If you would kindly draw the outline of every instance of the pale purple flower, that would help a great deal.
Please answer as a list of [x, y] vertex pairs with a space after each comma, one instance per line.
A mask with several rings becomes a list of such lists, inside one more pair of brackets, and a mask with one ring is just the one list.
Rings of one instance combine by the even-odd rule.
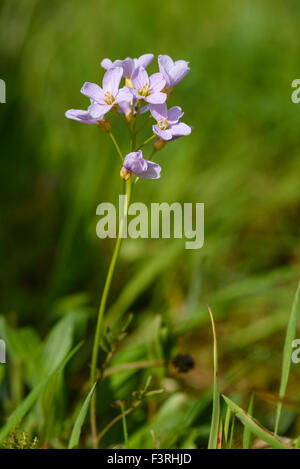
[[89, 112], [91, 117], [99, 120], [100, 116], [104, 116], [114, 105], [124, 102], [131, 101], [132, 97], [128, 87], [119, 88], [120, 83], [122, 76], [123, 70], [120, 66], [107, 71], [103, 77], [102, 88], [96, 84], [87, 82], [82, 86], [81, 93], [90, 98], [92, 102], [91, 106], [89, 108]]
[[145, 54], [137, 58], [131, 58], [127, 57], [126, 59], [122, 60], [116, 60], [113, 62], [107, 58], [102, 60], [101, 65], [104, 69], [108, 70], [112, 68], [118, 67], [122, 67], [123, 71], [123, 77], [130, 79], [132, 74], [135, 69], [141, 66], [146, 69], [147, 67], [153, 59], [154, 55], [152, 54]]
[[143, 159], [143, 155], [141, 150], [127, 154], [124, 160], [123, 164], [123, 168], [128, 172], [133, 173], [139, 177], [142, 178], [152, 179], [156, 179], [160, 178], [161, 167], [157, 164], [151, 161]]
[[130, 90], [136, 99], [140, 99], [153, 104], [157, 104], [165, 102], [167, 97], [166, 93], [161, 92], [165, 86], [165, 79], [161, 73], [154, 73], [149, 78], [146, 70], [142, 67], [138, 67], [133, 73], [131, 79], [134, 88], [130, 88]]
[[159, 70], [163, 75], [165, 79], [167, 88], [171, 88], [175, 86], [178, 82], [182, 80], [190, 70], [188, 65], [189, 63], [183, 60], [179, 60], [174, 62], [168, 55], [159, 55], [158, 58]]
[[150, 111], [152, 115], [157, 122], [157, 124], [152, 127], [153, 131], [157, 136], [166, 141], [173, 140], [182, 136], [190, 135], [192, 128], [186, 124], [180, 121], [180, 120], [184, 113], [183, 113], [181, 108], [177, 106], [167, 109], [166, 103], [162, 104], [154, 105], [150, 104]]

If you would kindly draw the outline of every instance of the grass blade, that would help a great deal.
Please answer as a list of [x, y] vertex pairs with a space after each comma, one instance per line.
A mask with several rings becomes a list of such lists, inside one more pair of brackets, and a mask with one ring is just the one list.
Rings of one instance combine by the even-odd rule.
[[65, 359], [60, 362], [50, 374], [40, 381], [40, 383], [35, 387], [15, 410], [11, 415], [6, 423], [0, 431], [0, 446], [2, 442], [7, 436], [20, 422], [26, 414], [35, 403], [55, 375], [63, 370], [66, 365], [73, 356], [79, 349], [83, 343], [79, 343], [67, 356]]
[[229, 407], [227, 406], [225, 418], [224, 427], [224, 439], [225, 445], [227, 445], [229, 430], [230, 421], [231, 417], [231, 411]]
[[94, 383], [86, 398], [85, 399], [76, 419], [75, 423], [73, 427], [68, 446], [68, 449], [71, 449], [77, 446], [79, 441], [82, 426], [86, 417], [89, 408], [90, 402], [95, 390], [97, 383]]
[[213, 335], [213, 351], [214, 349], [213, 356], [214, 369], [213, 392], [213, 408], [211, 426], [208, 447], [208, 449], [217, 449], [219, 428], [220, 414], [220, 399], [218, 383], [218, 365], [217, 346], [217, 342], [215, 326], [212, 311], [208, 305], [208, 308], [212, 325]]
[[231, 424], [230, 437], [228, 449], [233, 449], [234, 433], [235, 427], [235, 423], [236, 417], [235, 419], [235, 415], [234, 413]]
[[[244, 429], [243, 438], [243, 449], [251, 449], [251, 432], [245, 425]], [[253, 412], [254, 394], [252, 393], [251, 395], [249, 404], [248, 409], [248, 415], [252, 418]]]
[[[289, 319], [283, 352], [282, 368], [282, 372], [280, 385], [279, 396], [282, 400], [284, 398], [287, 386], [291, 364], [292, 350], [293, 350], [292, 343], [295, 338], [297, 325], [298, 316], [300, 309], [300, 282], [299, 282], [294, 299]], [[275, 427], [274, 431], [277, 435], [279, 425], [282, 408], [282, 402], [279, 402], [277, 408]]]
[[124, 438], [125, 448], [128, 449], [129, 449], [128, 432], [127, 427], [126, 416], [123, 402], [120, 403], [120, 404], [122, 416], [122, 420], [123, 428]]
[[259, 438], [264, 441], [270, 446], [275, 449], [286, 449], [286, 446], [274, 435], [259, 424], [251, 417], [241, 408], [227, 397], [223, 396], [226, 403], [239, 419], [243, 424], [246, 427], [254, 434]]

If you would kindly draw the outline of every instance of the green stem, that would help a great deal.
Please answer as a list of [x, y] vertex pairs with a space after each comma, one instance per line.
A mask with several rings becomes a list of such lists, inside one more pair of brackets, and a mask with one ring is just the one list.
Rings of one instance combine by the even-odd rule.
[[119, 146], [116, 140], [111, 131], [109, 131], [108, 134], [112, 141], [122, 161], [124, 160], [124, 158], [121, 151]]
[[151, 141], [155, 138], [157, 137], [154, 133], [153, 135], [144, 141], [137, 149], [138, 150], [140, 149], [145, 145]]
[[121, 402], [120, 405], [122, 414], [122, 418], [123, 428], [124, 438], [125, 448], [128, 449], [129, 449], [128, 434], [126, 418], [125, 410], [123, 402]]
[[[124, 209], [123, 217], [120, 224], [118, 236], [112, 258], [110, 264], [105, 283], [101, 299], [99, 308], [95, 335], [93, 347], [90, 378], [91, 386], [93, 386], [96, 380], [98, 356], [99, 354], [99, 345], [100, 341], [102, 320], [106, 307], [107, 299], [111, 283], [121, 246], [123, 231], [128, 209], [130, 202], [132, 183], [130, 178], [126, 183], [126, 192], [127, 200]], [[91, 401], [90, 416], [94, 448], [97, 449], [97, 438], [96, 415], [96, 393], [94, 393]]]

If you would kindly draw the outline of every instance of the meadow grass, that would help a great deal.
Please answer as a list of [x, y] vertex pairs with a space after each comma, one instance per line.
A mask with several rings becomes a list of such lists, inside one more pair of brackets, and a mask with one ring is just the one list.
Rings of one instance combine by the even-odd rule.
[[[1, 159], [1, 298], [0, 338], [6, 340], [8, 364], [0, 366], [0, 444], [17, 432], [9, 444], [22, 445], [25, 430], [29, 446], [37, 435], [39, 447], [62, 448], [73, 447], [92, 448], [87, 412], [94, 392], [98, 393], [97, 408], [99, 447], [159, 448], [256, 447], [288, 448], [300, 446], [299, 366], [290, 362], [291, 340], [297, 336], [298, 300], [290, 307], [300, 277], [299, 220], [299, 107], [291, 102], [291, 81], [299, 77], [299, 4], [292, 0], [274, 0], [271, 4], [257, 0], [196, 2], [192, 0], [167, 2], [154, 0], [142, 9], [140, 2], [59, 0], [3, 0], [0, 7], [0, 33], [1, 77], [6, 83], [6, 104], [0, 104]], [[100, 360], [110, 359], [101, 381], [96, 387], [90, 385], [90, 359], [100, 293], [114, 248], [113, 240], [99, 240], [95, 234], [97, 205], [104, 201], [116, 203], [121, 190], [120, 162], [109, 138], [94, 127], [68, 121], [63, 112], [72, 107], [85, 108], [87, 99], [78, 93], [84, 81], [101, 82], [100, 59], [135, 57], [147, 52], [166, 53], [176, 59], [190, 60], [191, 73], [180, 83], [170, 104], [183, 106], [185, 122], [194, 126], [192, 135], [162, 149], [157, 161], [163, 168], [161, 180], [135, 185], [134, 200], [145, 202], [205, 202], [205, 245], [198, 251], [187, 251], [180, 240], [127, 240], [123, 243], [104, 318], [105, 332], [101, 338]], [[172, 361], [179, 352], [193, 356], [196, 366], [187, 373], [179, 373]], [[128, 133], [113, 119], [121, 152], [127, 152]], [[216, 335], [214, 348], [207, 302], [213, 313]], [[139, 135], [141, 142], [149, 136], [143, 128]]]

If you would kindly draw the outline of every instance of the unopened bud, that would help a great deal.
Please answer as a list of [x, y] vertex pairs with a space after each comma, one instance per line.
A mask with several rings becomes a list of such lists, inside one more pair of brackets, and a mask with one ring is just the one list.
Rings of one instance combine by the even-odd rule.
[[162, 150], [161, 149], [167, 144], [165, 143], [167, 142], [162, 139], [159, 138], [154, 142], [153, 147], [156, 151]]
[[105, 119], [98, 121], [97, 124], [98, 128], [103, 132], [110, 132], [111, 128], [111, 126], [109, 122]]
[[130, 179], [132, 173], [126, 169], [127, 168], [122, 167], [120, 173], [121, 178], [125, 180], [126, 181]]

